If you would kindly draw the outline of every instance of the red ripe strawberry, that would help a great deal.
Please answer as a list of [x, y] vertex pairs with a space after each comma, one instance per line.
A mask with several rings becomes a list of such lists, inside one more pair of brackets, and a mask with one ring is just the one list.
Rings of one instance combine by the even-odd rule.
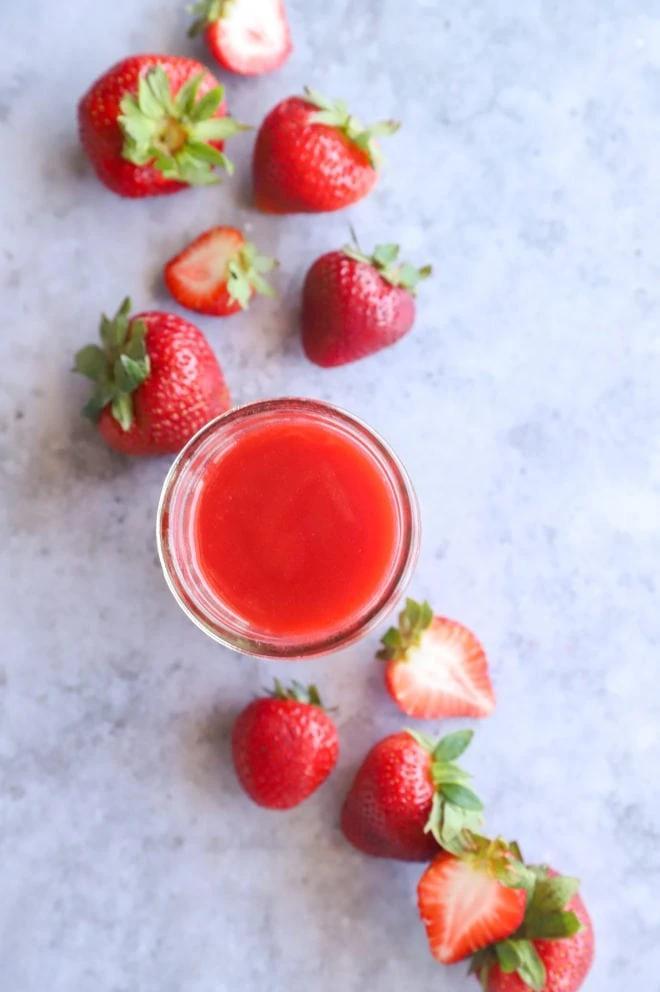
[[367, 755], [356, 775], [342, 810], [341, 827], [345, 837], [355, 847], [368, 855], [412, 861], [428, 861], [438, 852], [439, 846], [458, 852], [464, 850], [466, 832], [480, 826], [482, 803], [466, 784], [470, 776], [453, 763], [467, 748], [473, 736], [472, 731], [464, 730], [452, 734], [437, 742], [424, 735], [406, 731], [391, 735], [377, 743]]
[[126, 299], [113, 320], [102, 316], [100, 332], [103, 347], [89, 345], [77, 352], [74, 370], [95, 382], [94, 390], [82, 413], [97, 422], [99, 432], [111, 447], [126, 454], [143, 455], [175, 453], [206, 423], [229, 408], [230, 398], [220, 367], [206, 339], [198, 328], [178, 316], [155, 311], [145, 312], [129, 318], [130, 300]]
[[458, 857], [446, 852], [441, 853], [425, 871], [418, 885], [418, 904], [433, 956], [443, 964], [453, 964], [494, 942], [507, 938], [517, 930], [523, 919], [526, 901], [527, 869], [513, 858], [511, 851], [502, 840], [491, 841], [473, 836], [473, 850]]
[[306, 88], [304, 98], [292, 97], [278, 104], [266, 117], [258, 131], [253, 160], [254, 194], [256, 207], [266, 213], [328, 212], [341, 209], [357, 202], [370, 192], [376, 181], [380, 158], [376, 137], [393, 134], [400, 126], [397, 122], [388, 121], [365, 127], [351, 114], [343, 101], [330, 101], [314, 90]]
[[173, 297], [183, 306], [202, 313], [217, 316], [228, 316], [248, 307], [250, 300], [257, 292], [272, 297], [276, 294], [263, 276], [277, 265], [275, 260], [258, 254], [255, 246], [247, 242], [240, 231], [231, 227], [216, 227], [202, 234], [166, 264], [164, 275], [165, 282]]
[[289, 29], [283, 0], [200, 0], [190, 11], [197, 16], [188, 33], [193, 37], [203, 32], [210, 52], [223, 68], [244, 75], [257, 75], [275, 70], [285, 63], [292, 51]]
[[392, 345], [409, 332], [415, 320], [415, 293], [418, 282], [432, 273], [430, 265], [418, 270], [409, 263], [397, 264], [399, 246], [390, 244], [377, 246], [372, 256], [365, 256], [359, 249], [349, 246], [322, 256], [309, 269], [304, 283], [301, 318], [303, 347], [308, 358], [317, 365], [328, 367], [341, 365], [361, 359]]
[[388, 630], [382, 640], [384, 646], [377, 656], [387, 662], [385, 678], [388, 691], [399, 707], [408, 715], [419, 718], [482, 717], [489, 715], [495, 707], [495, 698], [489, 675], [487, 659], [481, 645], [469, 630], [455, 621], [433, 616], [433, 611], [427, 602], [419, 604], [409, 598], [399, 617], [399, 626]]
[[531, 869], [536, 879], [535, 886], [528, 898], [524, 920], [518, 929], [509, 939], [495, 944], [475, 955], [470, 969], [481, 981], [486, 992], [578, 992], [590, 969], [594, 955], [594, 935], [592, 923], [584, 903], [578, 894], [579, 880], [563, 876], [550, 869], [538, 867]]
[[222, 151], [224, 140], [246, 128], [227, 116], [223, 89], [202, 63], [187, 58], [165, 55], [137, 55], [119, 62], [98, 79], [81, 99], [78, 110], [80, 137], [84, 149], [101, 182], [119, 195], [133, 198], [177, 192], [189, 185], [208, 185], [219, 181], [215, 169], [216, 165], [232, 173], [232, 165]]
[[275, 691], [267, 697], [254, 700], [238, 717], [233, 728], [232, 743], [233, 760], [237, 776], [244, 790], [255, 803], [266, 808], [283, 810], [299, 805], [323, 784], [336, 764], [339, 748], [337, 732], [333, 721], [324, 709], [316, 686], [307, 689], [296, 682], [287, 690], [275, 679]]

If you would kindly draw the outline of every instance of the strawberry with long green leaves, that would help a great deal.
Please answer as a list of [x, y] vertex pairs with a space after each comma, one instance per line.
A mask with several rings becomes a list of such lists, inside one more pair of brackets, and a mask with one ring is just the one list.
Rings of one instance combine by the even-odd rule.
[[241, 231], [231, 227], [216, 227], [202, 234], [167, 263], [164, 272], [165, 283], [175, 299], [186, 308], [212, 316], [228, 316], [247, 308], [256, 293], [274, 298], [275, 292], [266, 277], [278, 264], [274, 259], [260, 254], [254, 244], [246, 241]]
[[217, 359], [201, 331], [179, 316], [152, 310], [130, 317], [131, 301], [126, 298], [113, 319], [102, 316], [100, 327], [101, 344], [87, 345], [76, 354], [74, 370], [92, 381], [92, 392], [82, 412], [96, 424], [101, 435], [112, 448], [126, 454], [141, 455], [176, 453], [207, 422], [227, 410], [230, 404], [229, 394]]
[[491, 840], [472, 833], [466, 848], [459, 856], [446, 852], [439, 854], [425, 871], [418, 885], [418, 908], [427, 933], [431, 953], [442, 964], [454, 964], [492, 944], [510, 937], [522, 924], [529, 890], [534, 882], [531, 873], [517, 857], [515, 851], [501, 839]]
[[513, 933], [481, 950], [472, 959], [470, 970], [480, 981], [484, 992], [578, 992], [586, 978], [594, 958], [594, 935], [592, 923], [585, 905], [578, 892], [580, 883], [578, 879], [562, 876], [545, 866], [536, 866], [529, 869], [533, 878], [533, 885], [528, 894], [524, 918]]
[[301, 319], [303, 348], [310, 361], [323, 367], [338, 366], [364, 358], [396, 343], [412, 329], [416, 313], [415, 298], [419, 283], [431, 275], [431, 266], [416, 267], [399, 259], [399, 246], [395, 244], [377, 245], [372, 255], [365, 254], [356, 244], [322, 255], [309, 269], [304, 282]]
[[348, 841], [362, 852], [373, 856], [412, 861], [429, 861], [442, 848], [460, 855], [471, 842], [471, 833], [481, 826], [483, 805], [469, 785], [470, 775], [455, 763], [471, 743], [473, 731], [461, 730], [436, 741], [425, 735], [408, 730], [388, 736], [373, 747], [360, 766], [343, 806], [341, 817], [342, 832]]
[[335, 211], [352, 205], [367, 195], [375, 185], [382, 162], [378, 138], [394, 134], [401, 125], [389, 119], [366, 127], [350, 112], [346, 102], [330, 100], [308, 86], [303, 97], [291, 97], [281, 102], [267, 115], [258, 132], [253, 161], [254, 197], [257, 208], [263, 212], [276, 214]]
[[80, 101], [78, 115], [80, 136], [83, 147], [98, 177], [108, 188], [122, 196], [132, 198], [173, 193], [190, 186], [212, 184], [219, 181], [219, 169], [231, 173], [232, 165], [224, 153], [224, 140], [246, 129], [227, 114], [223, 89], [204, 65], [192, 59], [162, 55], [137, 55], [119, 62], [96, 81]]
[[195, 18], [188, 33], [192, 37], [203, 34], [209, 51], [223, 68], [242, 75], [259, 75], [280, 68], [291, 54], [292, 48], [289, 29], [283, 0], [199, 0], [189, 9]]
[[377, 656], [386, 663], [385, 678], [387, 689], [394, 701], [407, 715], [422, 719], [458, 717], [486, 717], [495, 708], [495, 697], [489, 673], [488, 662], [483, 648], [472, 632], [458, 622], [434, 615], [429, 604], [408, 599], [398, 618], [398, 625], [389, 629], [382, 639], [383, 647]]

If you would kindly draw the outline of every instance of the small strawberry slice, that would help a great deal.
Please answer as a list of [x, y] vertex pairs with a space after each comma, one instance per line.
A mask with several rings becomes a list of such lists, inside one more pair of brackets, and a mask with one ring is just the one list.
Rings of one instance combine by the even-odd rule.
[[501, 840], [492, 841], [473, 835], [474, 850], [460, 857], [444, 852], [437, 856], [424, 873], [418, 885], [418, 905], [433, 956], [443, 964], [454, 964], [496, 941], [505, 939], [517, 930], [525, 916], [526, 890], [533, 882], [527, 869], [515, 859], [508, 846]]
[[186, 308], [214, 316], [228, 316], [246, 308], [256, 292], [273, 298], [276, 294], [263, 275], [276, 267], [277, 263], [274, 259], [259, 255], [255, 246], [247, 241], [240, 231], [231, 227], [216, 227], [202, 234], [167, 263], [164, 272], [166, 285], [175, 299]]
[[390, 628], [382, 639], [383, 647], [377, 656], [387, 662], [385, 678], [388, 691], [399, 707], [408, 715], [422, 719], [456, 717], [485, 717], [494, 710], [495, 698], [489, 675], [487, 658], [480, 643], [470, 631], [458, 622], [436, 616], [427, 602], [420, 604], [409, 598], [400, 614], [398, 627]]
[[201, 0], [190, 11], [197, 16], [189, 31], [191, 37], [204, 33], [207, 46], [214, 57], [225, 69], [244, 75], [257, 75], [275, 70], [284, 64], [293, 50], [283, 0]]

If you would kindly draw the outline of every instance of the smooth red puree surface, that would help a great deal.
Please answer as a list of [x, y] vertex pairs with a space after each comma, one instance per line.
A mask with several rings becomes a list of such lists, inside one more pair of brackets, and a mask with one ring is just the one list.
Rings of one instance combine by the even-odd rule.
[[196, 510], [195, 537], [200, 568], [215, 595], [257, 630], [277, 635], [320, 636], [355, 616], [377, 593], [393, 563], [397, 534], [396, 511], [390, 487], [378, 466], [356, 442], [317, 423], [274, 423], [258, 427], [238, 438], [233, 446], [206, 469]]

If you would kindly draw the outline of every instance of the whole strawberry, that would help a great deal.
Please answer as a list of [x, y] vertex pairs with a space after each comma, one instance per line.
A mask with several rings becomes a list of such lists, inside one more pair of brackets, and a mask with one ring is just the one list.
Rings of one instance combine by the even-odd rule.
[[528, 898], [524, 919], [517, 930], [507, 939], [491, 945], [474, 957], [470, 970], [477, 976], [486, 992], [578, 992], [587, 976], [594, 958], [594, 935], [592, 923], [583, 901], [578, 893], [579, 883], [577, 879], [562, 876], [547, 867], [536, 867], [531, 869], [535, 877], [535, 886]]
[[422, 734], [405, 731], [388, 736], [371, 749], [357, 773], [342, 809], [341, 828], [346, 840], [368, 855], [411, 861], [428, 861], [439, 852], [439, 846], [459, 853], [464, 849], [464, 833], [481, 824], [482, 803], [466, 783], [470, 776], [453, 762], [468, 748], [473, 732], [465, 729], [452, 734], [436, 742]]
[[206, 423], [229, 409], [230, 397], [220, 367], [206, 339], [198, 328], [178, 316], [156, 311], [143, 312], [130, 319], [130, 300], [126, 299], [113, 319], [102, 316], [100, 330], [102, 346], [87, 345], [76, 354], [74, 370], [92, 380], [95, 388], [82, 413], [96, 422], [101, 435], [112, 448], [125, 454], [144, 455], [175, 453]]
[[377, 656], [386, 662], [385, 678], [388, 691], [395, 702], [406, 714], [421, 719], [459, 717], [486, 717], [495, 708], [495, 696], [490, 679], [487, 658], [479, 641], [468, 629], [458, 622], [434, 615], [429, 604], [408, 599], [398, 619], [398, 626], [390, 628], [382, 639], [383, 647]]
[[166, 264], [164, 275], [165, 282], [173, 297], [184, 307], [212, 316], [228, 316], [247, 308], [252, 297], [257, 293], [273, 297], [275, 292], [263, 275], [278, 265], [274, 259], [259, 254], [254, 244], [246, 241], [240, 230], [230, 227], [216, 227], [202, 234]]
[[337, 732], [333, 721], [324, 709], [316, 686], [307, 689], [296, 682], [287, 690], [276, 679], [274, 691], [268, 696], [254, 700], [238, 717], [233, 728], [232, 741], [233, 760], [237, 776], [244, 790], [255, 803], [266, 808], [282, 810], [298, 806], [323, 784], [336, 764], [339, 748]]
[[283, 0], [200, 0], [190, 9], [196, 18], [188, 33], [192, 38], [203, 32], [208, 49], [221, 66], [230, 71], [244, 75], [257, 75], [275, 70], [284, 64], [293, 50]]
[[394, 344], [409, 332], [415, 320], [415, 296], [417, 284], [432, 273], [430, 265], [417, 270], [411, 263], [398, 263], [399, 247], [392, 244], [376, 246], [372, 256], [365, 255], [356, 247], [350, 246], [321, 256], [310, 268], [304, 281], [301, 318], [303, 347], [308, 358], [316, 364], [325, 367], [338, 366], [364, 358]]
[[355, 203], [368, 194], [376, 183], [380, 157], [376, 137], [393, 134], [401, 126], [396, 122], [387, 120], [366, 128], [352, 115], [343, 101], [332, 102], [311, 88], [306, 88], [304, 97], [291, 97], [278, 104], [266, 117], [258, 131], [253, 161], [254, 197], [257, 208], [266, 213], [328, 212], [341, 209]]
[[524, 916], [528, 889], [531, 884], [531, 873], [516, 857], [514, 851], [500, 839], [491, 840], [472, 834], [469, 838], [469, 845], [459, 857], [445, 851], [438, 855], [425, 871], [418, 885], [418, 906], [433, 956], [443, 964], [453, 964], [484, 948], [491, 943], [509, 938], [520, 926]]
[[98, 177], [108, 188], [122, 196], [133, 198], [173, 193], [192, 185], [208, 185], [219, 181], [215, 169], [219, 167], [231, 173], [233, 167], [223, 152], [223, 140], [246, 128], [226, 115], [223, 89], [202, 63], [187, 58], [165, 55], [136, 55], [117, 63], [94, 83], [78, 104], [78, 118], [81, 143]]

